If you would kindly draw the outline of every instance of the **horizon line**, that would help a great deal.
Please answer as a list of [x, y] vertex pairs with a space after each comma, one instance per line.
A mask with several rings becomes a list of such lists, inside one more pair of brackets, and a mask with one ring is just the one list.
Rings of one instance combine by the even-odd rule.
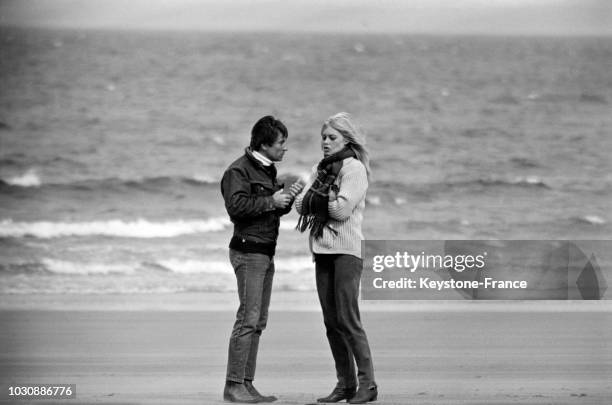
[[356, 35], [365, 36], [369, 35], [380, 36], [388, 35], [415, 36], [429, 36], [486, 37], [501, 38], [506, 37], [519, 38], [612, 38], [612, 30], [604, 32], [580, 31], [575, 32], [519, 31], [498, 31], [492, 32], [484, 30], [480, 31], [452, 30], [445, 31], [441, 30], [408, 30], [346, 29], [336, 30], [302, 29], [264, 28], [243, 28], [225, 29], [198, 27], [164, 27], [108, 26], [72, 26], [0, 23], [0, 29], [25, 30], [68, 31], [101, 32], [159, 33], [201, 33], [224, 34], [251, 34], [255, 33], [268, 34], [285, 34], [292, 35], [301, 34], [324, 35]]

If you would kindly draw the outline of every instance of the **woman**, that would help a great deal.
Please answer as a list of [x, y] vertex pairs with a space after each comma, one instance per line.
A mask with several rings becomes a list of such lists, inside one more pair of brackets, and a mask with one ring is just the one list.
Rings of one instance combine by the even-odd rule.
[[[302, 232], [310, 228], [309, 246], [315, 260], [317, 290], [322, 310], [327, 336], [335, 363], [338, 382], [330, 395], [316, 400], [320, 402], [338, 402], [345, 399], [350, 403], [364, 403], [377, 400], [377, 392], [369, 344], [361, 323], [358, 302], [359, 285], [362, 269], [361, 248], [362, 232], [361, 228], [369, 174], [369, 159], [365, 144], [365, 137], [348, 113], [339, 113], [324, 121], [321, 133], [321, 144], [324, 158], [313, 170], [312, 176], [296, 199], [296, 209], [301, 216], [297, 228]], [[355, 371], [355, 362], [357, 366], [357, 377]]]

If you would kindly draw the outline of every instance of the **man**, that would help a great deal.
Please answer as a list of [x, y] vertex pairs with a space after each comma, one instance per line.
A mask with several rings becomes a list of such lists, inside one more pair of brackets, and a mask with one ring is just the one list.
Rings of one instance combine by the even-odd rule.
[[287, 129], [283, 123], [271, 116], [264, 116], [252, 128], [250, 146], [245, 149], [245, 154], [232, 163], [224, 173], [221, 183], [221, 190], [227, 211], [234, 226], [233, 236], [229, 245], [229, 257], [236, 276], [240, 303], [229, 344], [226, 383], [224, 390], [224, 401], [244, 403], [273, 402], [278, 398], [260, 394], [253, 386], [259, 339], [266, 326], [274, 272], [274, 257], [281, 216], [289, 212], [294, 198], [301, 190], [299, 183], [292, 185], [287, 194], [277, 182], [274, 162], [280, 162], [286, 151]]

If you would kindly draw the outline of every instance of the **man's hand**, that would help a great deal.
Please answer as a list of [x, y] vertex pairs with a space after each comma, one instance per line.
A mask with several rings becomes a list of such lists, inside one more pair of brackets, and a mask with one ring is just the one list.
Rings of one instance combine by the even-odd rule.
[[272, 195], [273, 199], [273, 203], [276, 208], [286, 208], [291, 202], [293, 198], [290, 194], [284, 193], [284, 192], [283, 188]]

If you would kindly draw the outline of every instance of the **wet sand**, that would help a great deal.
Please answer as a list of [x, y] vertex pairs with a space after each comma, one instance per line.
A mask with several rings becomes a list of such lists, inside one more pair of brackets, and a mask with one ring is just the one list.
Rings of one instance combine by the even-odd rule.
[[[380, 394], [378, 404], [608, 404], [612, 398], [612, 311], [492, 310], [486, 306], [443, 307], [435, 305], [418, 310], [372, 310], [373, 306], [365, 303], [362, 318], [371, 342]], [[227, 344], [233, 317], [233, 309], [195, 310], [173, 309], [112, 310], [81, 308], [71, 310], [52, 308], [9, 309], [5, 307], [0, 312], [1, 383], [69, 383], [77, 385], [77, 399], [55, 403], [204, 404], [222, 403]], [[336, 381], [319, 311], [288, 306], [288, 311], [278, 302], [273, 304], [269, 326], [262, 338], [255, 384], [262, 393], [278, 395], [278, 404], [305, 404], [330, 391]]]

